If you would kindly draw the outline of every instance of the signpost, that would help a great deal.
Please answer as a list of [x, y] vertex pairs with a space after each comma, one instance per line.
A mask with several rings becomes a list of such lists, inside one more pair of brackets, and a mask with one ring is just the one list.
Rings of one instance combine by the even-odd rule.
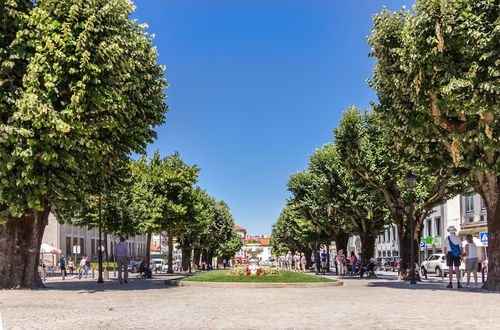
[[426, 248], [426, 243], [427, 245], [426, 241], [422, 241], [421, 240], [420, 245], [421, 250], [425, 250]]
[[483, 243], [488, 243], [488, 232], [480, 232], [480, 241]]

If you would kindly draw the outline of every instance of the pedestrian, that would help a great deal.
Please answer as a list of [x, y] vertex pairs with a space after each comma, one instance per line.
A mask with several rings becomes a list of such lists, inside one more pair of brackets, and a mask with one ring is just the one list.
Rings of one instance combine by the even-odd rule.
[[227, 260], [224, 258], [223, 261], [223, 267], [225, 270], [226, 266]]
[[90, 277], [91, 264], [90, 260], [88, 256], [86, 256], [85, 259], [85, 263], [86, 277], [88, 276]]
[[66, 275], [66, 259], [62, 253], [59, 260], [60, 266], [62, 279], [64, 280], [64, 279]]
[[447, 230], [450, 234], [444, 241], [444, 253], [446, 256], [446, 262], [449, 269], [449, 283], [447, 288], [453, 288], [452, 280], [453, 278], [453, 273], [455, 272], [457, 279], [457, 288], [462, 288], [460, 281], [460, 273], [459, 269], [461, 262], [461, 256], [463, 255], [462, 244], [461, 240], [456, 234], [457, 229], [453, 226], [449, 226]]
[[289, 272], [290, 271], [292, 270], [292, 266], [293, 258], [291, 252], [292, 251], [288, 251], [287, 255], [286, 256], [286, 268]]
[[337, 254], [336, 261], [337, 261], [338, 271], [338, 276], [340, 277], [344, 277], [345, 273], [345, 268], [346, 258], [344, 254], [342, 249], [340, 249]]
[[79, 278], [83, 277], [82, 276], [82, 275], [86, 277], [87, 272], [86, 267], [86, 257], [83, 257], [80, 262], [79, 267], [80, 265], [79, 274]]
[[467, 275], [467, 283], [466, 287], [470, 287], [470, 282], [471, 272], [473, 273], [476, 287], [478, 286], [478, 277], [477, 273], [478, 265], [478, 260], [477, 247], [473, 240], [473, 236], [469, 234], [466, 237], [467, 243], [465, 247], [465, 251], [466, 261], [465, 263]]
[[[125, 242], [125, 238], [121, 236], [120, 241], [120, 242], [115, 245], [115, 251], [114, 255], [116, 256], [118, 265], [118, 277], [120, 284], [123, 284], [123, 282], [128, 283], [128, 271], [129, 253], [128, 246]], [[124, 281], [122, 281], [122, 271], [124, 271]]]
[[350, 259], [351, 271], [351, 275], [355, 275], [356, 271], [356, 267], [358, 262], [358, 259], [354, 251], [353, 252], [352, 250]]
[[297, 251], [296, 251], [293, 258], [294, 262], [294, 268], [295, 272], [300, 272], [300, 259], [301, 261], [300, 253]]
[[68, 260], [68, 265], [69, 275], [72, 276], [74, 271], [74, 262], [72, 258], [70, 257]]
[[327, 268], [327, 254], [325, 249], [322, 249], [320, 254], [321, 270], [321, 274], [324, 275], [325, 275]]
[[304, 253], [301, 253], [301, 271], [304, 272], [306, 271], [306, 258]]

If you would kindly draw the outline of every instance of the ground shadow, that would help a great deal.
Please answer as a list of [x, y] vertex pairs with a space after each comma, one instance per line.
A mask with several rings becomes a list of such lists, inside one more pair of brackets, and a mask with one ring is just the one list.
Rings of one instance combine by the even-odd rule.
[[453, 283], [454, 289], [446, 288], [448, 281], [430, 280], [423, 280], [415, 284], [411, 284], [407, 281], [395, 280], [397, 281], [373, 281], [367, 284], [368, 287], [385, 287], [393, 289], [406, 290], [417, 290], [440, 291], [448, 291], [452, 290], [464, 293], [489, 294], [500, 294], [497, 292], [493, 292], [485, 290], [478, 288], [466, 288], [458, 289], [456, 281]]
[[57, 279], [59, 280], [52, 279], [44, 283], [45, 288], [40, 289], [50, 291], [54, 290], [73, 291], [82, 294], [109, 291], [140, 291], [149, 290], [168, 289], [173, 288], [165, 284], [166, 280], [181, 278], [189, 274], [159, 274], [150, 279], [140, 278], [136, 276], [129, 276], [128, 283], [120, 284], [118, 280], [114, 278], [103, 283], [97, 283], [97, 279], [91, 280], [86, 279], [82, 280], [74, 279], [74, 278], [67, 280]]

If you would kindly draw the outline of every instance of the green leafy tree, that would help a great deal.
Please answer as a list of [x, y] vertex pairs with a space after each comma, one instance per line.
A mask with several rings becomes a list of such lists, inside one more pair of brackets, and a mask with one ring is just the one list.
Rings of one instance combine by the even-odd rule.
[[135, 189], [135, 201], [137, 204], [138, 213], [141, 218], [139, 226], [143, 232], [149, 233], [149, 240], [152, 232], [161, 233], [166, 231], [168, 236], [169, 254], [168, 258], [169, 262], [169, 267], [168, 271], [172, 273], [172, 262], [173, 238], [176, 232], [183, 229], [193, 223], [196, 220], [187, 215], [193, 199], [193, 186], [197, 181], [199, 171], [199, 167], [186, 165], [178, 153], [172, 155], [161, 159], [158, 150], [148, 162], [145, 156], [138, 160], [135, 167], [135, 172], [137, 176], [137, 183]]
[[221, 242], [216, 251], [217, 255], [224, 259], [229, 260], [234, 257], [236, 253], [240, 250], [243, 245], [243, 241], [241, 237], [233, 227], [226, 241]]
[[376, 189], [364, 180], [360, 180], [357, 175], [353, 175], [344, 167], [343, 162], [334, 144], [328, 144], [314, 152], [310, 159], [309, 166], [310, 170], [321, 178], [321, 184], [319, 197], [327, 207], [326, 217], [332, 221], [341, 232], [360, 235], [362, 252], [361, 253], [363, 264], [367, 265], [374, 254], [376, 237], [384, 230], [390, 219], [388, 211], [383, 199]]
[[72, 0], [51, 1], [38, 0], [32, 9], [28, 1], [1, 1], [2, 28], [0, 35], [1, 50], [0, 77], [0, 216], [2, 223], [0, 234], [0, 288], [33, 288], [43, 286], [37, 271], [37, 258], [43, 233], [50, 211], [77, 209], [99, 179], [105, 179], [111, 172], [127, 163], [130, 152], [144, 153], [146, 144], [154, 139], [156, 134], [152, 128], [163, 123], [166, 108], [163, 91], [167, 87], [163, 75], [163, 67], [156, 64], [157, 55], [150, 36], [144, 32], [144, 26], [128, 18], [134, 8], [129, 0], [97, 0], [92, 2]]
[[429, 157], [431, 152], [437, 163], [436, 170], [452, 167], [456, 172], [465, 174], [469, 182], [484, 200], [487, 208], [489, 239], [488, 251], [489, 261], [489, 277], [483, 288], [500, 291], [500, 174], [500, 154], [498, 117], [500, 113], [500, 94], [498, 54], [500, 40], [499, 19], [499, 4], [496, 0], [459, 1], [444, 1], [417, 0], [413, 12], [404, 10], [392, 13], [386, 10], [374, 17], [375, 26], [369, 40], [376, 62], [372, 87], [376, 90], [382, 106], [380, 112], [389, 127], [400, 136], [401, 147], [415, 146], [432, 141], [439, 142], [439, 150], [413, 149], [415, 157]]
[[[393, 136], [390, 131], [385, 129], [379, 116], [373, 112], [368, 112], [363, 116], [357, 108], [351, 107], [345, 111], [340, 124], [334, 131], [337, 148], [343, 163], [350, 176], [361, 179], [376, 189], [383, 198], [393, 220], [397, 227], [400, 241], [400, 279], [409, 279], [410, 271], [411, 251], [410, 247], [412, 239], [417, 248], [423, 225], [423, 222], [435, 206], [439, 205], [463, 190], [463, 185], [461, 180], [452, 176], [448, 171], [435, 171], [424, 162], [409, 163], [405, 150], [395, 148]], [[413, 189], [414, 203], [412, 208], [410, 201], [410, 193], [405, 183], [406, 171], [411, 169], [419, 177], [417, 186]], [[410, 215], [414, 216], [414, 236], [411, 238]], [[418, 260], [416, 253], [416, 247], [415, 254], [415, 260]]]

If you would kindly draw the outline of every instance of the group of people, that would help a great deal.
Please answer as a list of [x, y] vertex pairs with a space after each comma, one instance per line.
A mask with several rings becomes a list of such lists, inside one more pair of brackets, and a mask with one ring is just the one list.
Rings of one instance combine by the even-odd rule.
[[[62, 277], [74, 275], [76, 270], [75, 263], [71, 257], [67, 259], [62, 253], [59, 260], [61, 272]], [[91, 276], [89, 272], [91, 267], [90, 261], [88, 256], [83, 256], [79, 264], [79, 268], [78, 268], [80, 276], [86, 277]]]
[[449, 283], [446, 288], [453, 288], [453, 274], [455, 274], [457, 279], [457, 288], [461, 288], [463, 287], [460, 281], [460, 272], [459, 268], [464, 257], [466, 258], [465, 263], [465, 269], [467, 276], [467, 282], [466, 286], [469, 287], [470, 283], [471, 273], [473, 274], [476, 288], [478, 284], [478, 277], [477, 272], [479, 264], [477, 247], [473, 240], [473, 236], [469, 234], [466, 237], [466, 242], [465, 249], [463, 248], [461, 239], [456, 234], [457, 230], [454, 226], [450, 226], [447, 230], [450, 235], [444, 240], [444, 253], [446, 256], [446, 262], [449, 269]]
[[293, 270], [297, 272], [305, 272], [306, 268], [306, 259], [305, 254], [297, 251], [293, 254], [289, 250], [287, 254], [282, 253], [278, 259], [278, 267], [287, 270], [291, 271]]

